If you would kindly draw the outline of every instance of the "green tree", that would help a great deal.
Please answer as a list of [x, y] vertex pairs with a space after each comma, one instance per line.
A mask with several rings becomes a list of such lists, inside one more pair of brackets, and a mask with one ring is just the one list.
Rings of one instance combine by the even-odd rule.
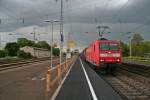
[[135, 35], [134, 33], [132, 40], [131, 39], [132, 43], [132, 44], [137, 45], [138, 45], [144, 40], [142, 36], [140, 34], [136, 33]]
[[17, 41], [17, 42], [20, 47], [29, 46], [34, 46], [35, 45], [34, 41], [29, 40], [25, 38], [19, 38]]
[[144, 54], [145, 53], [150, 53], [150, 41], [146, 41], [142, 43], [143, 47]]
[[38, 41], [40, 42], [36, 43], [35, 47], [42, 48], [44, 48], [50, 50], [50, 45], [45, 41]]
[[19, 49], [19, 45], [15, 42], [11, 42], [13, 43], [7, 43], [5, 47], [5, 49], [8, 53], [9, 56], [17, 56], [17, 53]]
[[140, 48], [141, 52], [141, 56], [142, 56], [146, 55], [150, 53], [150, 41], [145, 41], [141, 43]]
[[53, 48], [53, 55], [55, 56], [59, 56], [60, 50], [59, 48]]
[[4, 50], [0, 50], [0, 58], [6, 57], [7, 56], [7, 52]]
[[143, 54], [142, 47], [142, 43], [144, 39], [143, 38], [140, 34], [136, 33], [135, 35], [134, 33], [132, 40], [131, 39], [132, 44], [131, 42], [132, 48], [132, 56], [141, 56]]
[[122, 56], [126, 57], [129, 56], [129, 46], [126, 44], [122, 42], [121, 44], [122, 52]]
[[50, 50], [50, 45], [45, 41], [40, 41], [37, 43], [36, 43], [33, 41], [29, 40], [25, 38], [19, 38], [17, 41], [17, 42], [19, 46], [19, 47], [30, 46], [40, 48], [44, 48]]
[[28, 59], [33, 57], [32, 56], [30, 53], [27, 53], [21, 50], [20, 49], [17, 53], [17, 56], [20, 58]]

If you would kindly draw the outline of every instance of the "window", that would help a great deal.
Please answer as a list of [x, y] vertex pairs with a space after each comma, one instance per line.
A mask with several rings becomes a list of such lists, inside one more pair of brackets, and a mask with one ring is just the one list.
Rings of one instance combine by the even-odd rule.
[[100, 49], [103, 50], [118, 50], [119, 48], [119, 47], [117, 43], [101, 43], [100, 45]]
[[114, 43], [110, 43], [109, 46], [110, 50], [118, 50], [119, 49], [118, 44]]
[[103, 50], [109, 50], [109, 46], [108, 43], [101, 43], [100, 45], [100, 49]]

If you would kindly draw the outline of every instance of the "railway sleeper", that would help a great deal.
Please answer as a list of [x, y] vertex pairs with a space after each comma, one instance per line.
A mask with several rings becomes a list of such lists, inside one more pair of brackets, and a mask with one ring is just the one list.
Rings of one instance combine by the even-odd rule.
[[148, 96], [128, 96], [126, 97], [130, 99], [128, 100], [148, 100]]

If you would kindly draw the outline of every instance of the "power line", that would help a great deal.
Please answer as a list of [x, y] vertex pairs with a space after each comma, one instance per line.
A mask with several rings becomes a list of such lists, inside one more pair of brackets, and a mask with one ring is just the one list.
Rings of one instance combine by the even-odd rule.
[[[122, 23], [122, 19], [120, 17], [121, 10], [127, 6], [129, 2], [129, 0], [125, 3], [125, 4], [121, 6], [121, 7], [118, 11], [118, 12], [113, 15], [115, 16], [111, 18], [113, 19], [114, 17], [118, 18], [118, 22], [119, 22], [121, 26]], [[146, 23], [142, 25], [139, 25], [139, 26], [132, 30], [136, 30], [142, 27], [144, 27], [142, 26], [147, 24], [150, 23], [150, 19], [147, 23], [147, 20]], [[134, 14], [135, 15], [138, 13]]]
[[97, 18], [96, 5], [94, 7], [94, 15], [93, 13], [94, 17], [94, 21], [96, 25], [96, 27], [98, 22]]
[[143, 24], [138, 26], [131, 31], [132, 32], [134, 32], [142, 28], [146, 25], [150, 23], [150, 19], [147, 20], [149, 21], [147, 21]]
[[16, 18], [17, 20], [17, 17], [15, 17], [19, 15], [14, 11], [13, 10], [8, 8], [5, 6], [1, 5], [1, 8], [8, 12], [7, 15], [10, 17]]
[[[105, 3], [104, 8], [104, 9], [102, 13], [102, 17], [101, 21], [103, 19], [104, 21], [105, 14], [109, 5], [110, 1], [111, 1], [113, 0], [109, 0]], [[103, 23], [103, 21], [100, 22]]]
[[122, 5], [118, 11], [119, 12], [117, 12], [113, 15], [114, 17], [113, 16], [111, 20], [115, 18], [113, 17], [120, 18], [121, 21], [120, 15], [121, 11], [121, 10], [127, 6], [129, 2], [129, 0], [127, 2]]
[[[10, 9], [6, 7], [2, 7], [4, 8], [2, 9], [6, 8], [4, 9], [7, 10], [8, 14], [7, 12], [8, 16], [13, 17], [14, 18], [9, 18], [5, 19], [7, 18], [3, 19], [1, 20], [22, 20], [22, 23], [25, 23], [25, 18], [23, 17], [16, 17], [19, 15], [12, 10], [10, 12]], [[68, 13], [70, 10], [72, 10], [70, 11], [77, 10], [75, 11], [79, 10], [84, 7], [87, 6], [91, 5], [91, 3], [88, 3], [84, 4], [80, 5], [82, 6], [72, 8], [70, 9], [67, 10], [69, 11], [64, 12], [66, 15], [66, 12]], [[57, 14], [60, 12], [58, 11], [59, 12], [54, 12], [49, 15], [52, 15]], [[34, 16], [35, 18], [33, 19], [37, 18], [38, 16]], [[39, 18], [41, 18], [41, 16], [39, 16]], [[13, 13], [12, 14], [12, 12], [13, 12]], [[11, 13], [11, 14], [10, 15], [10, 13]], [[15, 14], [14, 15], [14, 13], [15, 13]], [[33, 16], [32, 15], [32, 17], [33, 17]], [[26, 17], [26, 19], [27, 19], [27, 18]]]

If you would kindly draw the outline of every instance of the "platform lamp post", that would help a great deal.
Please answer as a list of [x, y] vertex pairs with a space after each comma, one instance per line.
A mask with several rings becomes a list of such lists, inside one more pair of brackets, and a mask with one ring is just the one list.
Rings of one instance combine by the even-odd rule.
[[52, 28], [51, 39], [51, 55], [50, 53], [51, 57], [51, 69], [53, 66], [53, 62], [52, 64], [53, 57], [52, 59], [53, 49], [53, 24], [57, 22], [61, 22], [57, 20], [46, 20], [43, 22], [46, 22], [51, 23], [52, 27], [50, 28]]

